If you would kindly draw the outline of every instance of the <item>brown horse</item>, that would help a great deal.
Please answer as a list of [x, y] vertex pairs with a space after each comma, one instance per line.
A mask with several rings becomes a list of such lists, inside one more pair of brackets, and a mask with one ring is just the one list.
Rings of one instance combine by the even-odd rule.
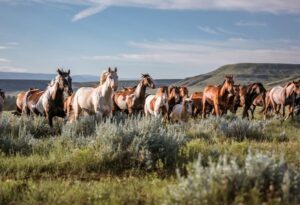
[[130, 115], [135, 111], [142, 111], [144, 107], [146, 92], [146, 88], [149, 87], [153, 89], [155, 88], [155, 84], [154, 81], [149, 74], [142, 74], [141, 79], [136, 87], [128, 87], [120, 91], [115, 92], [113, 95], [114, 106], [113, 110], [115, 111], [120, 110], [124, 112], [128, 112], [129, 116]]
[[4, 90], [3, 92], [1, 88], [0, 91], [0, 117], [1, 115], [3, 110], [4, 104], [5, 94]]
[[[23, 111], [24, 109], [25, 111], [24, 105], [25, 107], [25, 95], [27, 91], [22, 91], [18, 93], [16, 99], [16, 111], [13, 112], [13, 114], [17, 115], [21, 115]], [[41, 91], [41, 90], [33, 88], [29, 88], [30, 91], [36, 90], [37, 91]], [[25, 112], [28, 114], [29, 114], [29, 111]]]
[[168, 99], [169, 111], [169, 115], [172, 112], [173, 108], [175, 105], [180, 103], [180, 96], [179, 87], [171, 85], [168, 88]]
[[203, 92], [193, 92], [190, 97], [193, 103], [193, 117], [195, 117], [200, 114], [202, 113], [202, 104]]
[[252, 117], [253, 120], [254, 118], [254, 113], [257, 106], [263, 107], [261, 111], [258, 113], [262, 114], [264, 111], [264, 109], [268, 109], [271, 110], [271, 107], [265, 108], [266, 104], [265, 101], [266, 103], [266, 98], [268, 98], [269, 92], [269, 90], [264, 93], [266, 94], [261, 94], [257, 96], [254, 100], [250, 109]]
[[282, 117], [285, 117], [285, 106], [289, 105], [289, 113], [287, 117], [284, 119], [288, 119], [289, 117], [293, 117], [294, 109], [295, 105], [296, 95], [300, 94], [299, 82], [294, 81], [289, 83], [284, 87], [278, 86], [272, 88], [267, 98], [266, 99], [266, 105], [264, 112], [264, 117], [265, 119], [268, 111], [268, 109], [266, 109], [268, 106], [272, 106], [272, 108], [275, 112], [277, 115], [280, 111], [281, 108], [282, 110]]
[[72, 121], [74, 116], [72, 104], [74, 99], [75, 93], [71, 94], [73, 95], [67, 97], [64, 101], [64, 111], [66, 115], [66, 119], [64, 120], [68, 121], [66, 120], [70, 120]]
[[227, 103], [228, 99], [229, 96], [234, 94], [233, 91], [233, 87], [234, 83], [233, 76], [225, 76], [225, 77], [224, 81], [222, 85], [218, 86], [209, 85], [204, 88], [202, 102], [202, 115], [204, 119], [206, 117], [206, 113], [207, 105], [209, 104], [213, 106], [215, 114], [219, 117], [222, 113], [221, 112], [221, 107], [227, 107]]
[[188, 98], [188, 94], [189, 94], [187, 87], [183, 86], [179, 86], [179, 93], [180, 99], [179, 103], [181, 103], [182, 102], [184, 98]]
[[25, 106], [23, 106], [23, 112], [26, 113], [29, 111], [30, 113], [34, 113], [38, 115], [45, 115], [48, 120], [49, 125], [52, 127], [53, 123], [53, 117], [57, 116], [60, 117], [65, 117], [64, 106], [64, 95], [72, 95], [72, 83], [71, 85], [72, 80], [70, 76], [70, 69], [67, 73], [62, 70], [58, 69], [57, 71], [58, 75], [50, 83], [45, 91], [36, 90], [30, 90], [26, 92], [25, 97]]
[[[248, 110], [249, 111], [250, 110], [252, 114], [254, 113], [252, 113], [251, 106], [252, 106], [254, 101], [258, 96], [262, 95], [263, 98], [265, 98], [265, 96], [266, 90], [262, 84], [263, 83], [253, 83], [251, 84], [237, 87], [235, 92], [237, 92], [237, 94], [235, 94], [234, 100], [231, 102], [229, 102], [229, 105], [231, 105], [231, 109], [230, 110], [235, 113], [239, 106], [243, 108], [243, 112], [242, 117], [245, 118], [245, 117], [249, 118]], [[253, 119], [253, 114], [251, 118]]]

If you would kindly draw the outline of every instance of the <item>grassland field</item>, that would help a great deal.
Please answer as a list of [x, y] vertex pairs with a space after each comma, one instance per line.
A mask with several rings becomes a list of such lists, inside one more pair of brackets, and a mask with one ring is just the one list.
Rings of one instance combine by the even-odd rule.
[[56, 118], [53, 130], [49, 127], [43, 117], [19, 117], [11, 114], [14, 98], [10, 97], [6, 104], [6, 110], [0, 120], [0, 204], [300, 204], [300, 118], [284, 121], [275, 116], [270, 116], [269, 120], [263, 121], [257, 110], [255, 120], [251, 121], [241, 119], [241, 110], [237, 115], [229, 114], [223, 118], [191, 119], [185, 124], [171, 124], [163, 123], [161, 118], [129, 117], [121, 114], [105, 122], [100, 122], [93, 117], [84, 117], [78, 122], [71, 124], [64, 124], [63, 119]]

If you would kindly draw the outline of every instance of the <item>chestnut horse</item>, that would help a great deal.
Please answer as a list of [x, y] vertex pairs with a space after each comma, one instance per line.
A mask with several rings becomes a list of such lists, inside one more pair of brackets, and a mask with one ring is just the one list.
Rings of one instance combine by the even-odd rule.
[[3, 110], [5, 97], [5, 93], [6, 92], [2, 91], [2, 89], [0, 89], [0, 117], [1, 115]]
[[23, 113], [28, 113], [26, 112], [34, 113], [38, 115], [45, 115], [48, 120], [49, 125], [52, 127], [53, 125], [53, 117], [57, 116], [60, 117], [65, 117], [64, 108], [64, 95], [71, 95], [72, 91], [72, 80], [70, 76], [70, 69], [67, 73], [62, 70], [58, 69], [57, 71], [58, 75], [50, 83], [45, 91], [35, 89], [31, 89], [27, 91], [24, 97], [25, 102], [23, 108]]
[[124, 88], [123, 90], [115, 92], [113, 95], [114, 107], [114, 111], [119, 110], [124, 111], [122, 112], [127, 111], [130, 116], [134, 111], [139, 111], [143, 110], [145, 102], [146, 88], [149, 87], [153, 89], [155, 88], [155, 84], [154, 81], [149, 74], [142, 74], [141, 79], [138, 84], [137, 86], [133, 87]]
[[290, 117], [294, 118], [293, 117], [294, 109], [295, 105], [296, 95], [300, 94], [299, 82], [294, 81], [287, 84], [287, 85], [283, 87], [279, 86], [274, 87], [271, 89], [267, 99], [266, 100], [266, 106], [264, 112], [264, 117], [265, 119], [268, 111], [267, 107], [270, 105], [277, 115], [280, 111], [280, 107], [282, 110], [282, 117], [285, 117], [285, 106], [289, 105], [289, 113], [287, 117], [284, 119], [288, 119]]
[[180, 98], [179, 103], [181, 103], [182, 102], [184, 98], [188, 98], [188, 91], [187, 87], [183, 86], [179, 86], [178, 90], [179, 88], [179, 94]]
[[[16, 111], [13, 112], [13, 114], [17, 115], [21, 115], [23, 111], [24, 109], [25, 111], [25, 97], [26, 91], [22, 91], [18, 93], [16, 99]], [[31, 91], [33, 90], [40, 91], [42, 90], [32, 88], [28, 89], [31, 90]], [[25, 113], [29, 114], [31, 113], [27, 110], [27, 112]]]
[[221, 107], [227, 107], [227, 103], [228, 99], [229, 96], [234, 94], [233, 89], [234, 81], [232, 76], [225, 76], [225, 77], [224, 81], [222, 85], [218, 86], [209, 85], [204, 88], [202, 102], [202, 117], [205, 118], [206, 116], [206, 112], [207, 106], [208, 104], [213, 105], [214, 111], [218, 117], [221, 115]]
[[161, 86], [157, 91], [155, 95], [151, 95], [147, 96], [145, 101], [144, 110], [146, 116], [151, 115], [157, 116], [160, 114], [161, 114], [166, 117], [167, 117], [169, 108], [168, 103], [168, 88], [165, 86]]
[[77, 121], [82, 111], [84, 111], [90, 115], [94, 114], [101, 118], [110, 117], [112, 113], [113, 101], [112, 97], [113, 95], [113, 91], [117, 90], [118, 86], [118, 82], [117, 67], [114, 71], [110, 68], [105, 72], [101, 74], [106, 76], [105, 77], [101, 76], [101, 79], [103, 79], [102, 84], [95, 88], [91, 87], [83, 87], [77, 90], [75, 94], [74, 99], [72, 105], [74, 112], [74, 117]]

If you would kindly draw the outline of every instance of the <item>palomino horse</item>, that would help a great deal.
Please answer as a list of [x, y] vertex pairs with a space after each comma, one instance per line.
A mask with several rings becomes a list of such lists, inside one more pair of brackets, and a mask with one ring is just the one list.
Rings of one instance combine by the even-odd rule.
[[5, 94], [4, 90], [3, 92], [1, 88], [0, 91], [0, 117], [1, 115], [3, 110], [4, 104]]
[[155, 95], [148, 95], [145, 101], [144, 110], [146, 116], [151, 115], [157, 116], [160, 114], [161, 114], [167, 117], [169, 108], [168, 103], [168, 88], [165, 86], [161, 86], [157, 91]]
[[70, 69], [67, 73], [62, 70], [58, 69], [57, 71], [58, 75], [50, 83], [45, 91], [35, 89], [31, 89], [27, 91], [24, 98], [25, 102], [23, 108], [23, 114], [28, 112], [34, 113], [38, 115], [45, 115], [48, 120], [49, 125], [52, 127], [53, 123], [53, 117], [57, 116], [60, 117], [66, 117], [63, 109], [64, 97], [72, 93], [72, 83], [71, 85], [72, 80], [70, 76]]
[[[83, 87], [77, 90], [75, 94], [74, 99], [72, 105], [74, 112], [74, 117], [77, 121], [82, 111], [84, 111], [90, 115], [95, 114], [102, 118], [111, 116], [112, 112], [113, 102], [112, 98], [113, 94], [113, 91], [117, 90], [118, 86], [118, 81], [117, 68], [112, 71], [110, 67], [105, 73], [105, 77], [106, 76], [102, 82], [103, 84], [95, 88], [91, 87]], [[101, 76], [101, 80], [102, 78], [104, 76]]]
[[222, 85], [218, 86], [209, 85], [204, 88], [202, 102], [202, 115], [204, 119], [206, 116], [206, 111], [205, 113], [208, 104], [213, 105], [214, 111], [216, 113], [216, 117], [221, 115], [221, 107], [227, 107], [228, 96], [233, 95], [233, 87], [234, 83], [233, 78], [232, 76], [225, 76], [225, 77], [224, 81]]
[[133, 87], [124, 88], [123, 90], [115, 92], [113, 95], [114, 107], [114, 111], [119, 110], [123, 111], [127, 111], [130, 116], [134, 111], [138, 111], [143, 110], [145, 102], [146, 88], [149, 87], [153, 89], [155, 88], [155, 84], [153, 80], [149, 74], [142, 74], [141, 79], [139, 82], [137, 86]]
[[280, 111], [280, 107], [282, 110], [282, 117], [285, 117], [285, 106], [289, 105], [289, 115], [284, 119], [288, 119], [290, 116], [293, 117], [293, 115], [295, 104], [296, 95], [300, 94], [299, 83], [299, 82], [294, 81], [289, 83], [284, 87], [278, 86], [272, 88], [269, 94], [267, 99], [266, 97], [266, 106], [264, 112], [264, 118], [266, 118], [266, 115], [269, 109], [266, 109], [270, 104], [277, 115]]

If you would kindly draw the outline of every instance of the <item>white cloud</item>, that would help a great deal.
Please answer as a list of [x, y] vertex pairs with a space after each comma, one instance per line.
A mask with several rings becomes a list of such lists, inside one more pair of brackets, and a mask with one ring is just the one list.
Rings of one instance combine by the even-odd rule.
[[215, 34], [216, 35], [220, 33], [217, 31], [217, 30], [207, 26], [198, 26], [199, 29], [204, 32], [211, 34]]
[[225, 41], [186, 41], [170, 42], [166, 41], [148, 42], [129, 42], [129, 46], [133, 48], [138, 48], [142, 52], [123, 53], [112, 55], [83, 57], [83, 59], [88, 60], [103, 61], [109, 63], [115, 63], [117, 60], [119, 64], [131, 62], [132, 63], [150, 63], [159, 66], [163, 64], [169, 65], [169, 67], [194, 68], [206, 68], [206, 71], [213, 68], [226, 64], [242, 62], [265, 63], [300, 63], [299, 54], [300, 56], [300, 47], [294, 46], [299, 44], [300, 42], [280, 40], [257, 40], [238, 38], [231, 38]]
[[4, 50], [9, 48], [5, 46], [0, 46], [0, 50]]
[[268, 25], [264, 22], [260, 22], [250, 21], [240, 21], [235, 24], [235, 25], [239, 26], [243, 26], [258, 27], [265, 27]]
[[221, 27], [214, 28], [206, 26], [198, 26], [198, 30], [199, 29], [204, 32], [215, 35], [222, 35], [220, 34], [225, 35], [223, 34], [228, 35], [243, 35], [243, 34], [236, 32], [231, 31], [227, 29], [225, 29]]
[[28, 69], [18, 67], [8, 66], [0, 66], [0, 72], [26, 72], [27, 70]]
[[[167, 1], [157, 0], [72, 0], [25, 0], [21, 3], [27, 2], [34, 3], [51, 3], [56, 4], [77, 5], [84, 6], [88, 8], [78, 12], [73, 18], [74, 21], [82, 19], [100, 12], [106, 8], [114, 6], [129, 7], [135, 7], [168, 10], [228, 10], [256, 12], [282, 13], [299, 14], [300, 12], [300, 0], [250, 0], [252, 1], [244, 0], [171, 0]], [[9, 1], [5, 0], [0, 2], [17, 3], [21, 2], [18, 0], [11, 0]]]
[[9, 60], [4, 58], [0, 58], [0, 63], [9, 63], [11, 61]]

